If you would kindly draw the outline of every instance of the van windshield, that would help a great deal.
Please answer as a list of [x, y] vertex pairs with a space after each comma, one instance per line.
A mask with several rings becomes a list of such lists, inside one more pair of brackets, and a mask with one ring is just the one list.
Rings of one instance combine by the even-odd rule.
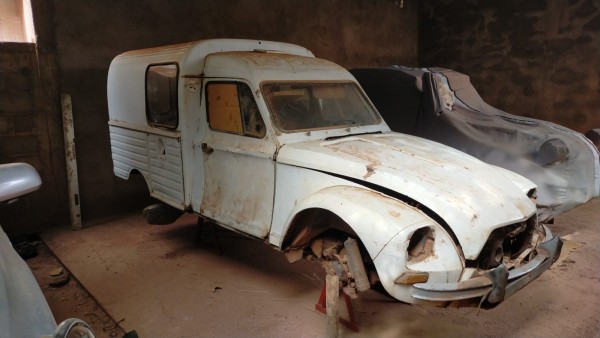
[[377, 112], [366, 99], [355, 83], [349, 82], [333, 83], [311, 82], [277, 82], [275, 83], [264, 83], [261, 87], [272, 117], [277, 128], [285, 132], [293, 132], [317, 129], [326, 129], [378, 124], [381, 120]]

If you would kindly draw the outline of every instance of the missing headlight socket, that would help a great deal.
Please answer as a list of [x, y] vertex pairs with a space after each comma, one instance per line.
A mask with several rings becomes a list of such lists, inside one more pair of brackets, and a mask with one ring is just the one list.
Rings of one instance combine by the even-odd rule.
[[424, 228], [417, 229], [412, 235], [409, 241], [407, 249], [408, 257], [408, 261], [414, 262], [421, 261], [433, 254], [434, 234], [433, 230], [429, 227], [422, 227]]

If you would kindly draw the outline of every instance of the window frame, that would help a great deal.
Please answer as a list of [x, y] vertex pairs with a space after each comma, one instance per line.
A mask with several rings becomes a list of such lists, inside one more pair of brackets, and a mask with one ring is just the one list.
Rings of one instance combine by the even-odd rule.
[[[145, 104], [145, 111], [147, 123], [152, 127], [155, 128], [173, 130], [177, 129], [179, 122], [179, 82], [180, 68], [178, 62], [172, 61], [174, 62], [168, 62], [154, 63], [150, 64], [146, 67], [145, 74], [144, 86]], [[148, 93], [148, 76], [149, 72], [152, 67], [163, 66], [168, 66], [173, 64], [176, 68], [175, 83], [175, 89], [174, 94], [170, 93], [171, 102], [172, 104], [174, 99], [175, 121], [174, 125], [155, 122], [151, 119], [149, 100]]]
[[[205, 114], [208, 127], [211, 131], [247, 137], [258, 139], [264, 139], [267, 135], [267, 125], [259, 107], [256, 98], [253, 93], [252, 88], [249, 84], [243, 81], [235, 80], [214, 80], [212, 79], [204, 83], [205, 110]], [[242, 109], [242, 105], [240, 101], [240, 94], [236, 87], [240, 114], [242, 131], [242, 133], [213, 128], [210, 122], [210, 113], [209, 115], [210, 108], [208, 91], [211, 84], [233, 84], [237, 86], [241, 85], [246, 86], [256, 107], [258, 116], [261, 120], [264, 127], [264, 131], [260, 137], [245, 130], [244, 115]]]
[[[285, 134], [304, 133], [314, 131], [330, 130], [334, 129], [362, 127], [378, 125], [384, 120], [359, 84], [355, 81], [347, 80], [283, 80], [272, 81], [270, 80], [261, 82], [260, 87], [270, 117], [273, 125], [277, 130]], [[367, 106], [373, 115], [374, 119], [373, 123], [362, 124], [340, 125], [325, 126], [312, 128], [290, 129], [286, 129], [281, 126], [280, 116], [276, 112], [276, 108], [273, 104], [272, 100], [267, 97], [266, 91], [265, 87], [272, 85], [293, 85], [296, 84], [335, 85], [337, 84], [348, 85], [353, 86], [358, 98]]]

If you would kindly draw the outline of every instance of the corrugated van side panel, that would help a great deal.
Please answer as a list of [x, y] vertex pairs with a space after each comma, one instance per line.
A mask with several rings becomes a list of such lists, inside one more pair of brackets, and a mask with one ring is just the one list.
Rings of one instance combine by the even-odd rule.
[[147, 141], [147, 134], [143, 132], [131, 130], [114, 126], [109, 126], [111, 143], [111, 148], [114, 171], [115, 176], [128, 180], [130, 172], [134, 169], [138, 169], [147, 179], [149, 172]]
[[181, 148], [181, 142], [180, 138], [168, 137], [160, 135], [148, 134], [148, 153], [151, 184], [151, 192], [153, 196], [174, 206], [181, 208], [184, 204], [183, 174]]

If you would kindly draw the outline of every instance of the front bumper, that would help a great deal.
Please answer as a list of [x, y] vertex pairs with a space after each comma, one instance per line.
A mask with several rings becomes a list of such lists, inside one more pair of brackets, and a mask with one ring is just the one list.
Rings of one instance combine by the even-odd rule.
[[456, 283], [421, 283], [413, 285], [412, 297], [426, 302], [434, 302], [451, 306], [480, 306], [486, 308], [494, 307], [542, 274], [559, 257], [563, 243], [559, 236], [553, 236], [550, 230], [544, 225], [547, 240], [537, 246], [538, 255], [532, 260], [526, 264], [508, 271], [506, 267], [502, 265], [487, 271], [482, 276]]

